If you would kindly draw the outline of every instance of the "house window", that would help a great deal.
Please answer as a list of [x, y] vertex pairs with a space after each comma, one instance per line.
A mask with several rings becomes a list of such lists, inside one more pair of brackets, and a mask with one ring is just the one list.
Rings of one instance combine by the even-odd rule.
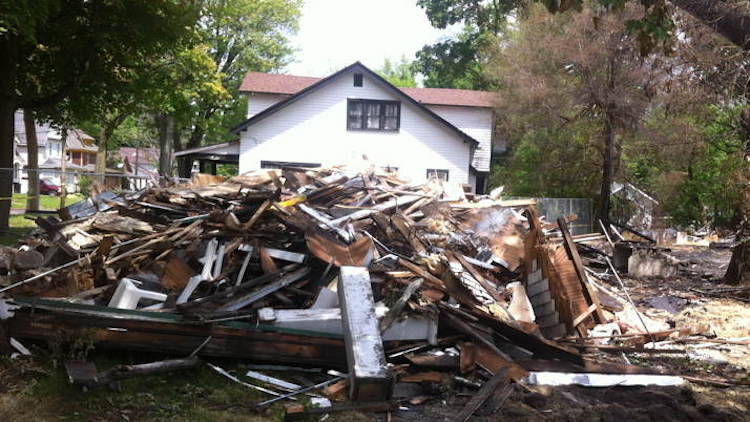
[[427, 169], [426, 174], [426, 176], [428, 179], [433, 177], [438, 179], [446, 183], [449, 179], [449, 171], [444, 169]]
[[399, 129], [400, 125], [400, 101], [367, 100], [351, 99], [348, 100], [347, 123], [347, 128], [351, 130], [378, 130], [395, 131]]
[[51, 157], [59, 157], [61, 154], [61, 146], [60, 142], [52, 141], [50, 141], [48, 145], [48, 155]]
[[360, 73], [354, 73], [353, 78], [353, 85], [356, 87], [362, 87], [363, 85], [363, 75]]
[[281, 169], [287, 167], [315, 168], [321, 167], [320, 163], [291, 162], [279, 161], [267, 161], [263, 160], [261, 163], [261, 169]]

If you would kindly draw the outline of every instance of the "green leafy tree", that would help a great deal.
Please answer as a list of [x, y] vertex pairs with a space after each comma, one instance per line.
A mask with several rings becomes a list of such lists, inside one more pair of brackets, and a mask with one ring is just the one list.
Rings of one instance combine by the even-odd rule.
[[[488, 70], [504, 86], [499, 95], [503, 102], [498, 115], [505, 116], [503, 126], [511, 136], [517, 136], [523, 143], [519, 152], [535, 151], [543, 156], [543, 162], [558, 162], [564, 166], [541, 167], [547, 171], [569, 172], [569, 174], [554, 173], [558, 179], [568, 182], [579, 175], [591, 175], [590, 171], [570, 171], [567, 167], [579, 168], [584, 163], [571, 163], [575, 158], [567, 153], [574, 151], [581, 153], [579, 160], [600, 168], [598, 204], [600, 218], [609, 219], [610, 190], [620, 163], [623, 135], [639, 123], [657, 89], [653, 84], [663, 77], [665, 69], [656, 62], [644, 61], [640, 56], [636, 39], [622, 26], [622, 22], [637, 13], [631, 8], [600, 16], [595, 27], [591, 8], [577, 15], [568, 14], [552, 17], [537, 7], [529, 11], [529, 16], [520, 23], [518, 32], [510, 35]], [[590, 191], [596, 184], [591, 184], [592, 178], [587, 177], [587, 186]], [[546, 177], [536, 175], [535, 180], [547, 182]], [[558, 185], [553, 181], [550, 186]]]
[[522, 0], [497, 0], [493, 1], [471, 0], [418, 0], [417, 5], [424, 9], [432, 25], [437, 28], [444, 29], [456, 24], [463, 24], [463, 31], [454, 38], [442, 40], [432, 45], [427, 45], [417, 52], [415, 66], [424, 76], [424, 84], [428, 87], [438, 87], [472, 89], [489, 89], [493, 87], [492, 80], [485, 77], [482, 68], [484, 63], [483, 50], [492, 45], [495, 39], [505, 28], [507, 16], [523, 4]]
[[[113, 0], [105, 1], [69, 0], [16, 0], [0, 2], [0, 75], [0, 146], [0, 168], [11, 168], [13, 163], [14, 110], [18, 108], [33, 110], [39, 120], [51, 120], [62, 126], [69, 126], [74, 116], [84, 114], [83, 110], [97, 110], [97, 103], [111, 100], [107, 97], [123, 85], [123, 78], [130, 70], [139, 68], [170, 49], [184, 37], [190, 34], [198, 15], [194, 0]], [[0, 204], [0, 230], [8, 227], [10, 201], [2, 200]], [[8, 173], [0, 177], [0, 198], [10, 197], [12, 179]]]
[[376, 72], [397, 87], [416, 87], [417, 85], [415, 70], [413, 64], [407, 61], [405, 57], [402, 57], [399, 62], [393, 63], [390, 59], [386, 58], [383, 64]]
[[[249, 71], [271, 72], [279, 70], [289, 63], [293, 51], [289, 44], [289, 36], [296, 31], [302, 2], [298, 0], [204, 0], [198, 30], [201, 41], [214, 64], [222, 86], [230, 95], [198, 98], [178, 117], [177, 126], [184, 128], [186, 141], [176, 140], [175, 150], [195, 148], [206, 141], [213, 142], [227, 140], [231, 135], [226, 131], [244, 118], [247, 105], [246, 98], [238, 92], [245, 74]], [[189, 176], [189, 163], [180, 163], [181, 176]]]

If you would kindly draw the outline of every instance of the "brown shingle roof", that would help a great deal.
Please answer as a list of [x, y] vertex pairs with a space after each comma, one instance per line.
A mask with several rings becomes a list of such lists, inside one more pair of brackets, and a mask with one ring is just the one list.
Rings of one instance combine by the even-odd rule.
[[495, 93], [492, 92], [456, 89], [436, 88], [399, 88], [405, 93], [417, 101], [427, 105], [448, 105], [478, 107], [487, 107], [491, 108], [495, 106]]
[[240, 92], [274, 93], [275, 94], [294, 94], [320, 80], [320, 78], [289, 75], [272, 74], [257, 72], [248, 72], [245, 77], [240, 87]]
[[[482, 107], [491, 108], [495, 106], [495, 93], [484, 91], [438, 88], [400, 88], [400, 90], [420, 103], [428, 105], [437, 105]], [[253, 72], [248, 72], [243, 81], [240, 88], [241, 92], [263, 93], [292, 95], [320, 80], [320, 78]]]

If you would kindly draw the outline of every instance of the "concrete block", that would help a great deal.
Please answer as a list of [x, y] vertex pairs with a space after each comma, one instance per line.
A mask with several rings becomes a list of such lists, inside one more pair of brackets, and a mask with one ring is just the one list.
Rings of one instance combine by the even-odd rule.
[[532, 284], [529, 284], [526, 290], [528, 295], [532, 296], [549, 290], [549, 283], [547, 279], [541, 279], [541, 280]]
[[538, 317], [536, 322], [539, 326], [543, 328], [548, 327], [555, 325], [556, 325], [560, 322], [559, 319], [559, 314], [556, 312], [550, 314], [543, 317]]
[[545, 291], [537, 294], [529, 298], [532, 304], [536, 307], [536, 306], [540, 306], [545, 304], [548, 302], [552, 301], [552, 299], [551, 295], [549, 291]]

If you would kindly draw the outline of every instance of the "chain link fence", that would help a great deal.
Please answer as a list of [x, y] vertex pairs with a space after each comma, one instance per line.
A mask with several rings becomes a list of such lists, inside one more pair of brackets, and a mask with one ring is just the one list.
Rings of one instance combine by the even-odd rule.
[[77, 194], [84, 196], [89, 196], [94, 181], [104, 184], [100, 187], [102, 191], [137, 191], [171, 182], [183, 182], [189, 180], [175, 177], [169, 178], [159, 176], [156, 172], [145, 174], [131, 174], [116, 172], [99, 173], [77, 170], [48, 169], [44, 168], [34, 170], [17, 167], [13, 168], [0, 168], [0, 177], [12, 178], [12, 193], [18, 198], [1, 198], [5, 200], [11, 200], [13, 209], [26, 207], [22, 202], [28, 197], [30, 177], [34, 171], [38, 172], [39, 180], [39, 198], [59, 196], [64, 193], [68, 195]]

